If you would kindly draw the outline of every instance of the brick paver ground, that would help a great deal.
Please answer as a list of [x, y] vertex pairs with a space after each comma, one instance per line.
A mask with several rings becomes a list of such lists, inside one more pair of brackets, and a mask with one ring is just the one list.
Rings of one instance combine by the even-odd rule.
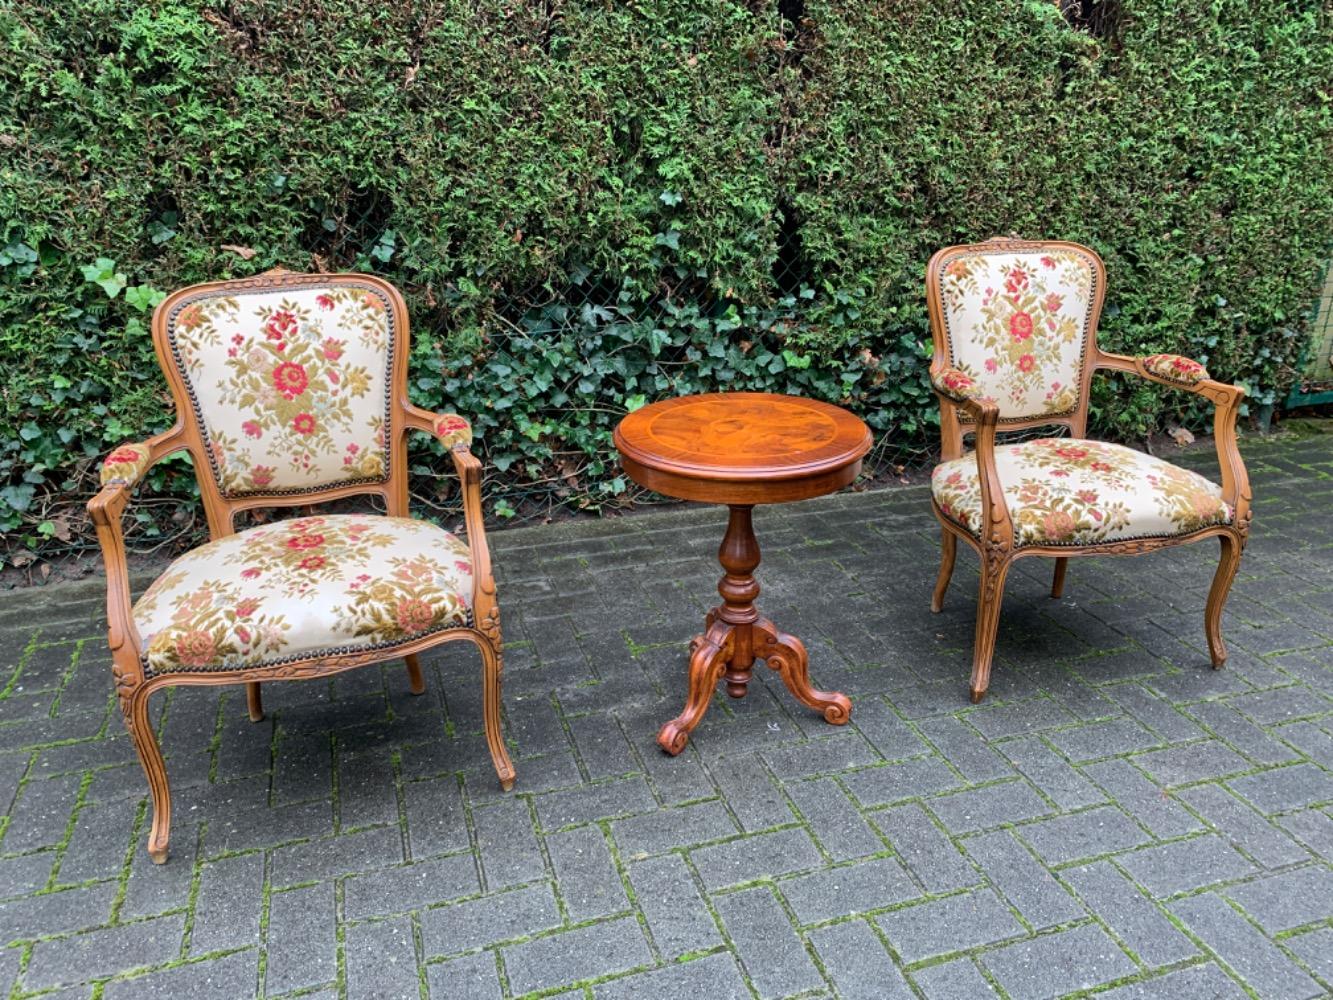
[[460, 644], [428, 658], [429, 694], [412, 699], [401, 664], [266, 689], [267, 721], [249, 724], [241, 690], [184, 689], [163, 699], [159, 718], [177, 803], [170, 864], [155, 868], [145, 855], [146, 789], [113, 703], [97, 583], [5, 594], [0, 621], [0, 996], [101, 997], [656, 997], [1033, 998], [1092, 993], [1107, 999], [1257, 996], [1282, 1000], [1331, 995], [1333, 963], [1333, 436], [1247, 445], [1256, 501], [1255, 533], [1227, 612], [1231, 662], [1218, 674], [1207, 667], [1201, 613], [1218, 549], [1212, 543], [1135, 559], [1073, 562], [1064, 600], [1048, 599], [1049, 562], [1024, 560], [1012, 574], [989, 700], [975, 708], [967, 702], [976, 559], [964, 553], [942, 615], [927, 613], [939, 542], [922, 488], [845, 495], [758, 512], [764, 609], [811, 648], [815, 682], [854, 697], [852, 725], [837, 730], [796, 705], [762, 667], [746, 701], [717, 698], [687, 752], [671, 760], [654, 747], [655, 730], [681, 707], [686, 646], [712, 596], [724, 516], [716, 509], [676, 510], [630, 519], [496, 533], [507, 639], [506, 715], [520, 780], [513, 795], [500, 794], [480, 732], [478, 660]]

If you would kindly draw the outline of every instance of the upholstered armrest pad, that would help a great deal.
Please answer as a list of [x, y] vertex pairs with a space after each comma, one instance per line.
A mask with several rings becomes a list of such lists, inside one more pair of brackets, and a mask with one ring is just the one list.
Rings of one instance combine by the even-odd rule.
[[941, 394], [957, 402], [981, 401], [985, 398], [980, 388], [972, 377], [956, 368], [948, 367], [931, 373], [931, 381], [934, 388]]
[[455, 414], [448, 414], [430, 413], [431, 431], [445, 448], [451, 449], [459, 445], [470, 446], [472, 439], [472, 429], [470, 423], [467, 419]]
[[1184, 385], [1195, 385], [1210, 377], [1204, 365], [1194, 360], [1171, 354], [1155, 354], [1136, 358], [1137, 362], [1145, 372], [1154, 376]]
[[103, 462], [100, 472], [100, 481], [103, 486], [113, 483], [121, 483], [130, 487], [138, 483], [152, 463], [151, 456], [151, 446], [147, 443], [125, 443], [114, 449]]

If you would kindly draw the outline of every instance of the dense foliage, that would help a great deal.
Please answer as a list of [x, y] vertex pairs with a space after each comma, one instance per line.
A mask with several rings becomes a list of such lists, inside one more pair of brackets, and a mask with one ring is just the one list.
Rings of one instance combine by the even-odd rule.
[[[609, 430], [625, 409], [664, 394], [741, 386], [815, 394], [858, 409], [898, 452], [926, 445], [935, 405], [923, 378], [928, 336], [920, 281], [926, 257], [941, 244], [1008, 232], [1083, 240], [1106, 256], [1111, 278], [1103, 341], [1114, 348], [1187, 352], [1271, 403], [1289, 380], [1333, 219], [1333, 49], [1329, 10], [1313, 4], [1120, 0], [1110, 38], [1073, 27], [1050, 0], [960, 0], [946, 10], [924, 0], [729, 0], [435, 0], [386, 4], [357, 0], [0, 0], [0, 521], [11, 560], [22, 547], [79, 545], [88, 535], [78, 513], [96, 455], [164, 425], [168, 408], [145, 328], [160, 289], [274, 267], [374, 269], [405, 289], [414, 320], [413, 390], [424, 404], [474, 416], [498, 514], [538, 496], [594, 507], [625, 490], [609, 450]], [[1096, 399], [1099, 428], [1126, 438], [1149, 429], [1170, 405], [1155, 389], [1104, 382]], [[424, 440], [415, 458], [423, 500], [448, 504], [447, 486]], [[153, 489], [188, 496], [190, 473], [179, 461], [155, 473]]]

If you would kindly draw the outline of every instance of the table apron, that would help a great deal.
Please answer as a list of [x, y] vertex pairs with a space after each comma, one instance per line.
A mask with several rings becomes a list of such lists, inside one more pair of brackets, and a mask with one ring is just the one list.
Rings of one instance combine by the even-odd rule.
[[773, 478], [737, 479], [710, 478], [700, 473], [682, 474], [649, 467], [623, 454], [620, 461], [626, 474], [641, 486], [666, 496], [709, 503], [750, 505], [796, 501], [824, 495], [838, 490], [854, 482], [862, 467], [862, 459], [857, 459], [841, 467], [813, 475], [796, 478]]

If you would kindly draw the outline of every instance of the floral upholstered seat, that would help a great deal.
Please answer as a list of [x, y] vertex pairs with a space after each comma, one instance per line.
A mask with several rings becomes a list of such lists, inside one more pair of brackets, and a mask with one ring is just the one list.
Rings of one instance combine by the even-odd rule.
[[[1125, 446], [1091, 440], [1045, 438], [995, 447], [995, 463], [1014, 530], [1015, 545], [1086, 545], [1132, 539], [1176, 536], [1231, 522], [1234, 511], [1222, 498], [1221, 487], [1194, 472]], [[976, 457], [970, 453], [936, 467], [932, 475], [932, 493], [942, 513], [974, 535], [981, 536], [982, 498]]]
[[442, 629], [469, 626], [472, 568], [467, 544], [432, 524], [412, 519], [377, 516], [336, 515], [294, 519], [256, 527], [203, 545], [178, 558], [133, 607], [133, 617], [144, 643], [143, 660], [148, 673], [258, 667], [304, 657], [386, 647]]

